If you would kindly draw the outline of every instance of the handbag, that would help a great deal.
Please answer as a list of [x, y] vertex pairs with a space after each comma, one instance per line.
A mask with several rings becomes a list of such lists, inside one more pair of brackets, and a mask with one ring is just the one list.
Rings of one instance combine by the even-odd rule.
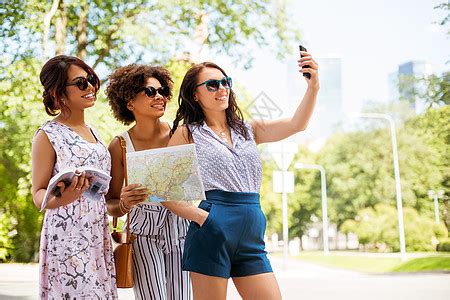
[[[117, 288], [131, 288], [134, 286], [133, 267], [133, 255], [132, 242], [135, 238], [130, 233], [130, 215], [128, 211], [127, 216], [127, 225], [125, 231], [117, 231], [118, 218], [113, 216], [113, 227], [111, 235], [114, 242], [118, 244], [113, 251], [114, 255], [116, 274], [116, 280]], [[126, 142], [122, 136], [118, 136], [121, 144], [124, 170], [124, 175], [125, 185], [128, 185], [126, 157]]]

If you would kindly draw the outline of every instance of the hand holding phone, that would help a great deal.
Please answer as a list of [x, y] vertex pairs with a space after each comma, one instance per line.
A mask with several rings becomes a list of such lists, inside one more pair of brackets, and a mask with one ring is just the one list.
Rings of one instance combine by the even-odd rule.
[[[312, 78], [311, 77], [311, 74], [307, 72], [302, 74], [304, 75], [303, 76], [307, 78], [308, 79]], [[302, 51], [307, 51], [307, 49], [301, 45], [299, 45], [299, 50]], [[309, 65], [305, 65], [304, 68], [308, 68], [310, 67]], [[302, 57], [301, 53], [300, 52], [300, 57]]]

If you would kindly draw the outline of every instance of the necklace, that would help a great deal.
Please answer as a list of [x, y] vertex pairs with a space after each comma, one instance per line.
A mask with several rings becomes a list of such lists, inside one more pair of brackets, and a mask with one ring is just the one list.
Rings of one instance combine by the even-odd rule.
[[210, 127], [212, 131], [216, 133], [220, 138], [220, 139], [226, 143], [228, 143], [228, 139], [226, 133], [227, 129], [224, 129], [220, 131], [218, 131]]
[[221, 131], [219, 134], [220, 138], [225, 142], [228, 143], [228, 141], [225, 131]]

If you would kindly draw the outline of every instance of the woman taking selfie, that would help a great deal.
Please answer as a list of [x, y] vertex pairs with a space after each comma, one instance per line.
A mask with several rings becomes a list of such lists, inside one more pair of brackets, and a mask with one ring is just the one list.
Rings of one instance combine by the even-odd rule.
[[245, 122], [236, 102], [236, 96], [232, 88], [232, 81], [222, 68], [213, 63], [207, 62], [193, 66], [185, 75], [180, 89], [179, 106], [172, 130], [173, 134], [169, 145], [195, 143], [202, 177], [206, 192], [206, 200], [201, 202], [197, 212], [175, 203], [166, 204], [170, 209], [192, 221], [186, 239], [183, 260], [183, 269], [189, 271], [193, 286], [194, 299], [225, 299], [230, 276], [243, 299], [281, 299], [281, 294], [265, 250], [264, 237], [266, 220], [260, 206], [260, 189], [262, 178], [262, 166], [256, 144], [279, 141], [306, 129], [314, 108], [319, 88], [317, 64], [308, 52], [301, 51], [302, 56], [298, 61], [299, 72], [311, 74], [306, 80], [308, 87], [302, 100], [292, 117], [278, 120], [262, 120]]

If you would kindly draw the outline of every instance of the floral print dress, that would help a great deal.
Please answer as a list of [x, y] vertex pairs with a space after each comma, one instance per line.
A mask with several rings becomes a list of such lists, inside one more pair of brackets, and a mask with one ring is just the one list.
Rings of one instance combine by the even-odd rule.
[[[104, 196], [100, 201], [87, 200], [83, 195], [70, 204], [53, 209], [46, 209], [41, 234], [39, 263], [40, 261], [40, 272], [39, 295], [40, 299], [117, 299], [117, 294], [114, 263]], [[96, 133], [91, 129], [98, 143], [89, 143], [69, 127], [55, 121], [48, 121], [39, 128], [45, 132], [56, 153], [56, 160], [53, 172], [53, 176], [64, 168], [73, 167], [89, 166], [110, 172], [111, 162], [109, 152]]]

